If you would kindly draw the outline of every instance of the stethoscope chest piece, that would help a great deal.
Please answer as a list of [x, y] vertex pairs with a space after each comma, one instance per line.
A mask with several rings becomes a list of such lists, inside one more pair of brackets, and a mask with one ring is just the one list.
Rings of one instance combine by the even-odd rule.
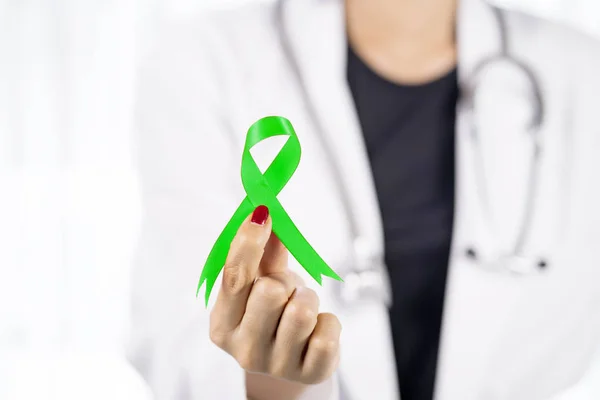
[[388, 287], [387, 275], [381, 271], [373, 269], [362, 271], [351, 271], [344, 275], [344, 282], [336, 284], [336, 296], [344, 306], [353, 306], [366, 301], [375, 301], [391, 307], [391, 292]]
[[372, 301], [379, 302], [391, 307], [392, 295], [387, 268], [384, 263], [382, 256], [364, 241], [356, 239], [353, 246], [352, 256], [348, 263], [351, 267], [344, 270], [342, 267], [341, 272], [344, 282], [335, 282], [336, 297], [341, 304], [347, 307], [355, 306], [360, 303]]
[[506, 272], [517, 275], [532, 275], [544, 273], [549, 269], [549, 263], [546, 258], [540, 257], [527, 256], [522, 254], [507, 252], [496, 252], [493, 254], [486, 254], [472, 246], [468, 246], [462, 252], [465, 258], [470, 262], [485, 270], [492, 272]]

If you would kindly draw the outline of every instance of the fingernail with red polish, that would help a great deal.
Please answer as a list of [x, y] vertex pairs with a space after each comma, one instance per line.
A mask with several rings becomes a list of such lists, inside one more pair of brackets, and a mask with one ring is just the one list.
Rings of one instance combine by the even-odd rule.
[[268, 217], [269, 213], [268, 208], [263, 205], [259, 205], [254, 211], [252, 215], [251, 222], [260, 225], [264, 225]]

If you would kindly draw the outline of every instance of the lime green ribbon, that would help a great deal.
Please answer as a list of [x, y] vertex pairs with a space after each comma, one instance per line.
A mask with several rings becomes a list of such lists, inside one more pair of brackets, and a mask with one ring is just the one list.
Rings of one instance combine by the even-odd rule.
[[[261, 119], [254, 123], [248, 130], [242, 157], [241, 173], [242, 183], [247, 195], [237, 209], [219, 236], [208, 256], [207, 260], [201, 274], [197, 291], [197, 296], [202, 285], [206, 280], [205, 302], [207, 306], [213, 286], [225, 263], [231, 243], [239, 228], [248, 215], [259, 205], [266, 205], [272, 218], [272, 230], [295, 258], [318, 283], [322, 284], [322, 274], [337, 280], [342, 280], [326, 263], [312, 247], [298, 229], [276, 197], [290, 179], [299, 164], [301, 155], [301, 148], [296, 134], [289, 120], [278, 116], [270, 116]], [[287, 141], [263, 175], [251, 155], [250, 150], [253, 146], [265, 139], [280, 135], [288, 135]]]

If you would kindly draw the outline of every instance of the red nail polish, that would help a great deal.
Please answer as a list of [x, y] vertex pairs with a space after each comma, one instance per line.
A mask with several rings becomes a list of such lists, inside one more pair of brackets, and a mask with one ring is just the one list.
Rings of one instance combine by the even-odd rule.
[[254, 211], [252, 215], [251, 222], [260, 225], [264, 225], [268, 217], [269, 213], [268, 208], [263, 205], [259, 205]]

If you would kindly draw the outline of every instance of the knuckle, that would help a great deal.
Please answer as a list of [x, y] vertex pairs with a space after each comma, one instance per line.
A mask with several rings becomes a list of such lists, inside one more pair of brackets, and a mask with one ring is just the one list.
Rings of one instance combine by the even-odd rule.
[[221, 317], [220, 313], [214, 309], [210, 312], [209, 337], [212, 342], [219, 347], [223, 349], [225, 348], [227, 336], [227, 332], [222, 328]]
[[278, 304], [287, 302], [288, 298], [288, 294], [285, 285], [278, 281], [272, 279], [264, 278], [260, 278], [255, 282], [254, 289], [258, 296], [270, 302], [274, 302]]
[[331, 313], [322, 313], [320, 316], [321, 319], [330, 326], [330, 328], [340, 333], [342, 329], [342, 326], [340, 321], [338, 317], [335, 315]]
[[309, 307], [299, 304], [292, 303], [287, 306], [286, 311], [286, 317], [289, 318], [290, 322], [297, 326], [305, 326], [311, 324], [315, 321], [317, 317], [317, 313]]
[[225, 265], [224, 270], [224, 275], [223, 284], [228, 292], [235, 294], [239, 294], [241, 292], [246, 289], [249, 284], [249, 280], [248, 273], [242, 262], [239, 260], [235, 260]]
[[328, 338], [315, 337], [310, 340], [310, 345], [317, 353], [323, 357], [329, 358], [333, 358], [337, 353], [339, 345], [339, 341], [334, 339]]
[[302, 277], [292, 270], [288, 270], [287, 272], [294, 283], [295, 285], [300, 286], [305, 286], [305, 283]]
[[275, 364], [271, 366], [269, 370], [269, 374], [274, 377], [283, 379], [288, 378], [288, 368], [285, 363], [280, 363]]
[[302, 375], [302, 382], [306, 384], [318, 384], [330, 378], [333, 374], [337, 368], [338, 364], [337, 360], [330, 360], [320, 365], [313, 365], [312, 367], [305, 370]]
[[324, 381], [329, 378], [332, 373], [330, 374], [328, 370], [326, 369], [314, 367], [304, 371], [301, 377], [300, 381], [305, 384], [311, 385], [318, 384]]
[[320, 370], [314, 373], [313, 373], [309, 380], [310, 381], [309, 383], [315, 385], [313, 384], [318, 384], [323, 382], [328, 379], [331, 375], [331, 372], [330, 372], [326, 370]]
[[210, 339], [216, 346], [220, 348], [224, 348], [226, 344], [226, 339], [225, 335], [218, 330], [213, 328], [212, 327], [209, 331], [209, 335]]
[[312, 289], [307, 287], [303, 287], [302, 289], [303, 293], [303, 296], [305, 296], [306, 300], [312, 303], [313, 303], [317, 304], [319, 301], [319, 297], [315, 290]]
[[255, 350], [253, 350], [252, 346], [242, 346], [236, 353], [236, 359], [241, 368], [247, 371], [254, 372], [261, 372], [260, 359], [257, 354]]
[[252, 372], [256, 371], [255, 365], [253, 361], [253, 359], [248, 356], [242, 356], [237, 358], [238, 362], [238, 363], [241, 368], [246, 371]]

